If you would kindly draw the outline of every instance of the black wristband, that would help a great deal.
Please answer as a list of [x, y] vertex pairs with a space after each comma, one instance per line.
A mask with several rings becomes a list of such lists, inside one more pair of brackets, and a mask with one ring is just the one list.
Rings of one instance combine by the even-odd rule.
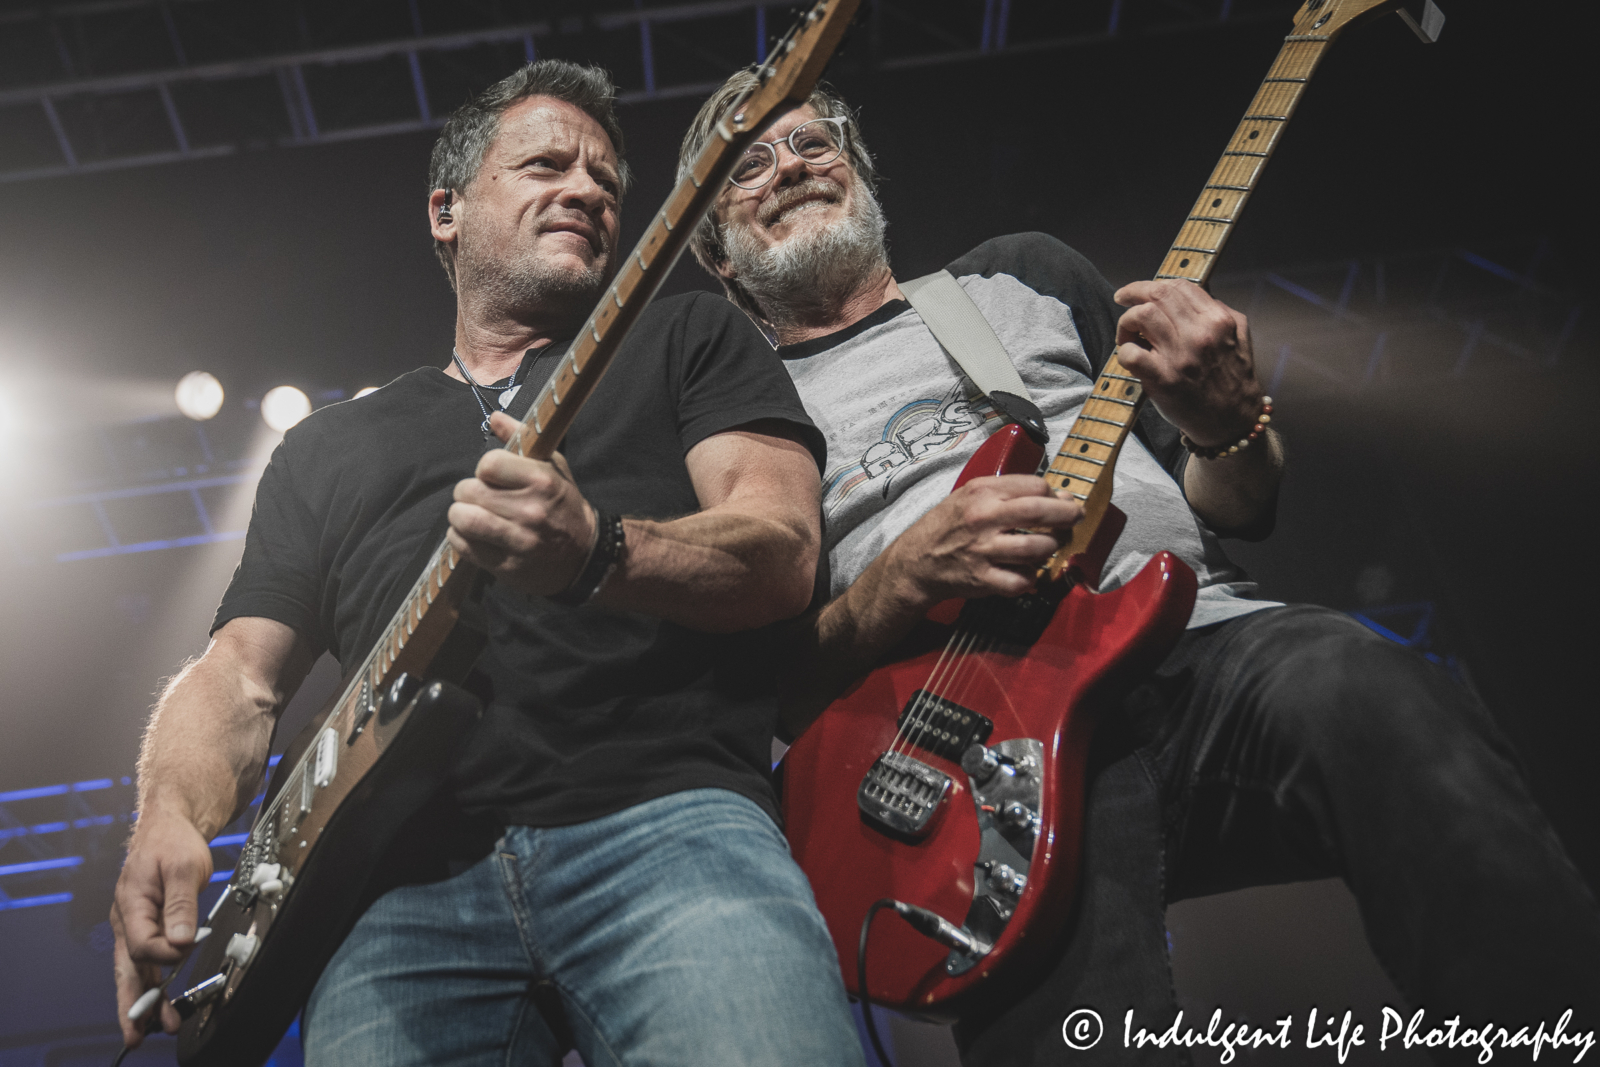
[[608, 513], [597, 508], [595, 512], [596, 520], [596, 539], [587, 562], [568, 588], [560, 593], [551, 595], [549, 599], [564, 606], [575, 607], [586, 603], [596, 595], [621, 559], [625, 546], [625, 535], [622, 517]]

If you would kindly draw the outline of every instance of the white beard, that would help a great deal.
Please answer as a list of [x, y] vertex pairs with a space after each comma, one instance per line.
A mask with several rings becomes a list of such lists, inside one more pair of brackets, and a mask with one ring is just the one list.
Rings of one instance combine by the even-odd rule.
[[[812, 209], [808, 204], [791, 209], [796, 231], [774, 248], [761, 247], [749, 230], [726, 223], [720, 228], [723, 245], [735, 274], [734, 279], [750, 296], [770, 323], [779, 328], [803, 325], [828, 318], [879, 267], [887, 264], [886, 224], [880, 205], [860, 177], [851, 173], [851, 213], [834, 225], [806, 225], [802, 215]], [[796, 193], [814, 186], [808, 183], [796, 188]]]

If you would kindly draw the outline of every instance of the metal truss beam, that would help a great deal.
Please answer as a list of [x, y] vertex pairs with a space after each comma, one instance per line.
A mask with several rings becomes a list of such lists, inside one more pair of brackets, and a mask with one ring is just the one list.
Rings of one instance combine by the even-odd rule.
[[[244, 539], [245, 530], [217, 530], [199, 493], [204, 489], [252, 483], [259, 477], [259, 470], [251, 473], [182, 480], [64, 496], [33, 502], [28, 506], [34, 510], [89, 508], [108, 541], [104, 546], [57, 553], [54, 557], [58, 563]], [[105, 508], [107, 502], [166, 494], [186, 496], [202, 533], [174, 537], [127, 542], [119, 539], [114, 521]]]
[[[1212, 284], [1218, 296], [1249, 315], [1255, 332], [1259, 372], [1270, 394], [1357, 392], [1395, 381], [1414, 386], [1491, 374], [1547, 372], [1594, 355], [1588, 341], [1575, 354], [1573, 341], [1586, 305], [1533, 276], [1543, 253], [1509, 248], [1493, 254], [1456, 249], [1219, 275]], [[164, 424], [110, 429], [75, 483], [95, 489], [22, 503], [34, 520], [0, 534], [15, 560], [28, 565], [40, 559], [66, 563], [243, 539], [243, 517], [221, 520], [215, 491], [249, 492], [264, 460], [246, 453], [238, 425], [218, 426], [215, 432], [175, 418]], [[161, 450], [129, 464], [123, 433], [164, 441]], [[319, 403], [343, 398], [343, 391], [317, 393]], [[242, 407], [227, 417], [253, 421], [253, 413]], [[162, 498], [162, 506], [148, 507], [149, 498]], [[1507, 262], [1531, 263], [1518, 270]]]
[[[1412, 382], [1464, 379], [1481, 371], [1497, 373], [1510, 366], [1522, 372], [1548, 372], [1571, 361], [1569, 349], [1587, 308], [1582, 300], [1534, 279], [1531, 268], [1518, 271], [1502, 262], [1510, 254], [1526, 254], [1525, 248], [1491, 256], [1459, 248], [1221, 275], [1213, 280], [1213, 291], [1225, 301], [1246, 311], [1256, 328], [1259, 367], [1270, 394], [1278, 396], [1286, 389], [1354, 392], [1391, 379]], [[1534, 267], [1544, 258], [1543, 242], [1529, 257]]]
[[32, 8], [0, 12], [0, 25], [25, 23], [48, 18], [52, 19], [101, 15], [153, 8], [164, 9], [173, 4], [213, 2], [213, 0], [78, 0], [78, 2], [64, 2], [42, 3]]
[[[0, 116], [43, 116], [59, 158], [0, 170], [0, 184], [222, 156], [263, 147], [289, 147], [393, 135], [437, 128], [443, 122], [430, 94], [424, 58], [492, 46], [518, 45], [519, 61], [536, 58], [539, 40], [573, 34], [608, 57], [636, 51], [640, 87], [619, 92], [619, 104], [707, 95], [741, 56], [763, 61], [770, 40], [768, 29], [783, 29], [788, 6], [752, 0], [715, 0], [623, 8], [444, 33], [424, 34], [417, 0], [408, 0], [414, 36], [190, 64], [179, 26], [167, 4], [138, 0], [82, 0], [4, 16], [6, 21], [47, 20], [66, 79], [0, 88]], [[1075, 33], [1046, 32], [1061, 23], [1056, 0], [985, 0], [971, 25], [956, 25], [949, 20], [970, 5], [935, 5], [870, 0], [868, 46], [850, 61], [887, 71], [1094, 45], [1131, 34], [1174, 33], [1283, 17], [1257, 0], [1210, 0], [1201, 5], [1154, 0], [1111, 0], [1098, 18], [1089, 8], [1072, 21]], [[78, 19], [142, 9], [159, 10], [176, 65], [83, 77], [55, 22], [66, 15]], [[266, 139], [242, 129], [260, 130], [262, 114], [233, 115], [233, 129], [198, 136], [178, 91], [197, 86], [223, 86], [266, 77], [277, 80], [283, 110], [266, 122], [289, 131]], [[386, 112], [411, 111], [411, 117], [330, 125], [323, 116], [346, 108], [350, 90], [308, 84], [307, 71], [402, 60], [406, 99], [385, 101]], [[94, 110], [95, 142], [139, 143], [116, 152], [90, 152], [87, 136], [62, 115], [63, 105]], [[671, 70], [715, 70], [717, 78], [672, 76]], [[147, 125], [150, 114], [163, 117], [167, 143]], [[753, 26], [734, 31], [729, 18], [753, 14]], [[126, 135], [107, 136], [106, 127], [121, 121]], [[222, 15], [225, 5], [208, 5], [207, 14]], [[1256, 11], [1235, 10], [1244, 3], [1255, 3]], [[1027, 22], [1034, 31], [1017, 32]]]
[[[131, 804], [132, 777], [125, 776], [0, 792], [0, 912], [71, 902], [74, 894], [73, 879], [100, 849], [117, 847], [104, 837], [115, 828], [131, 826], [138, 817]], [[246, 813], [210, 842], [217, 870], [209, 881], [214, 884], [227, 881], [262, 795], [255, 797]], [[282, 758], [275, 755], [268, 760], [269, 771]]]

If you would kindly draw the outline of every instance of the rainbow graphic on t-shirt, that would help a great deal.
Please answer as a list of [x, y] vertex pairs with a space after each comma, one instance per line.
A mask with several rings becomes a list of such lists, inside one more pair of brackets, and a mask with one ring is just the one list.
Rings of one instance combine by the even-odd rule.
[[858, 461], [835, 468], [824, 478], [825, 513], [831, 515], [864, 483], [881, 480], [885, 499], [897, 472], [929, 457], [957, 448], [969, 433], [1001, 415], [964, 379], [955, 385], [941, 398], [925, 398], [909, 402], [894, 412], [886, 422], [879, 439], [863, 451]]

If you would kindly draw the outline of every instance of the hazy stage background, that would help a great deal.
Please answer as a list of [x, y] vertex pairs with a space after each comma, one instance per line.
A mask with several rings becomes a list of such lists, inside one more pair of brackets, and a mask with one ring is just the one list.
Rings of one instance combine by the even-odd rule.
[[[1564, 23], [1577, 4], [1518, 7], [1449, 0], [1443, 41], [1425, 48], [1394, 17], [1350, 33], [1329, 53], [1218, 270], [1216, 292], [1254, 317], [1258, 361], [1292, 457], [1273, 539], [1232, 548], [1272, 597], [1362, 611], [1422, 644], [1481, 692], [1521, 755], [1534, 788], [1591, 886], [1600, 879], [1593, 815], [1600, 807], [1590, 658], [1596, 373], [1589, 179], [1573, 160], [1593, 125]], [[0, 622], [0, 793], [105, 778], [125, 806], [141, 728], [160, 678], [204, 646], [210, 614], [238, 556], [239, 541], [61, 561], [104, 535], [90, 520], [43, 502], [138, 481], [140, 459], [187, 425], [169, 420], [171, 383], [194, 368], [217, 374], [230, 399], [206, 431], [242, 472], [274, 443], [245, 402], [286, 381], [325, 400], [449, 358], [454, 303], [425, 231], [425, 173], [432, 132], [9, 184], [0, 243], [0, 394], [23, 425], [0, 439], [0, 553], [8, 586]], [[855, 103], [881, 169], [893, 260], [902, 278], [928, 272], [994, 234], [1043, 229], [1081, 250], [1116, 284], [1151, 275], [1289, 27], [1289, 4], [1278, 17], [1161, 34], [1122, 33], [1078, 46], [895, 70], [871, 66], [866, 31], [853, 38], [833, 80]], [[1396, 996], [1362, 942], [1352, 900], [1333, 882], [1176, 904], [1170, 919], [1179, 991], [1191, 1013], [1253, 1020], [1351, 1007], [1372, 1028]], [[74, 901], [0, 913], [0, 1064], [101, 1062], [114, 1046], [104, 914], [116, 850], [102, 846], [64, 884]], [[620, 112], [639, 181], [626, 206], [625, 248], [668, 190], [678, 142], [699, 98], [630, 103]], [[250, 505], [247, 483], [203, 490], [214, 528], [241, 530]], [[897, 1025], [902, 1064], [953, 1062], [945, 1035]], [[540, 38], [541, 54], [586, 58], [581, 36]], [[298, 703], [302, 712], [338, 678], [324, 662]], [[686, 259], [668, 291], [714, 286]], [[0, 871], [29, 857], [16, 837], [0, 840]], [[159, 527], [171, 500], [124, 520]], [[613, 59], [624, 88], [638, 89], [639, 71]], [[3, 880], [10, 897], [56, 890]], [[980, 17], [983, 2], [930, 7]], [[1217, 0], [1189, 5], [1198, 21], [1216, 15]], [[916, 17], [918, 4], [902, 4], [882, 17]]]

